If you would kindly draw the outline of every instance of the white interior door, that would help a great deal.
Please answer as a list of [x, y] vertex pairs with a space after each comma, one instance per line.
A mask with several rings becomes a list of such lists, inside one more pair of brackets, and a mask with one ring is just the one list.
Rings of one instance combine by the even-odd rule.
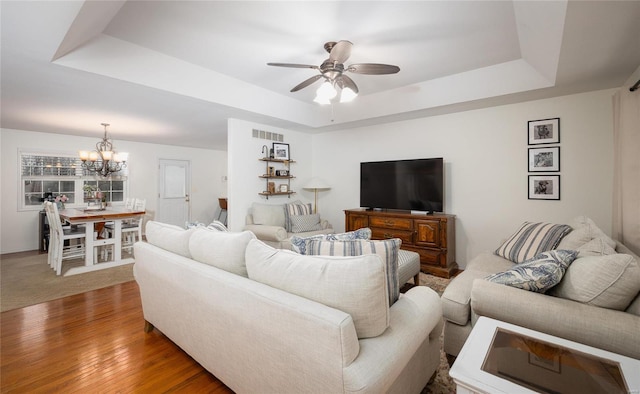
[[159, 170], [159, 194], [158, 209], [156, 215], [156, 220], [162, 222], [184, 227], [186, 222], [190, 220], [190, 165], [189, 161], [179, 160], [160, 159]]

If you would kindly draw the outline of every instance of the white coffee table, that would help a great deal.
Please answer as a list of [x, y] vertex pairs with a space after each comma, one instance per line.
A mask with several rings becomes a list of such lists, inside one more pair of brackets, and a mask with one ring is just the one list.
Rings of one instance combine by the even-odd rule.
[[548, 392], [575, 393], [596, 392], [601, 389], [608, 393], [616, 392], [617, 388], [623, 393], [640, 393], [640, 361], [627, 357], [493, 319], [480, 317], [449, 372], [457, 387], [457, 393], [527, 393]]

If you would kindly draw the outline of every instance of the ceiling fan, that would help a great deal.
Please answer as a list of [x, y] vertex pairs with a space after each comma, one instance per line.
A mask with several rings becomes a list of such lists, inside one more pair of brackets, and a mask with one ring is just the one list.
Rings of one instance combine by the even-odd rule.
[[337, 95], [336, 88], [341, 90], [341, 102], [349, 101], [355, 97], [359, 91], [357, 86], [353, 80], [345, 74], [347, 72], [372, 75], [394, 74], [400, 71], [400, 67], [393, 65], [370, 63], [362, 63], [345, 66], [344, 63], [350, 56], [353, 44], [349, 41], [343, 40], [336, 42], [328, 42], [324, 44], [324, 48], [329, 54], [329, 58], [324, 61], [320, 66], [300, 64], [284, 63], [267, 63], [267, 65], [272, 66], [296, 68], [311, 68], [319, 71], [319, 74], [312, 76], [294, 87], [289, 91], [296, 92], [308, 86], [321, 79], [326, 81], [318, 90], [315, 102], [316, 101], [324, 104], [329, 103], [329, 100]]

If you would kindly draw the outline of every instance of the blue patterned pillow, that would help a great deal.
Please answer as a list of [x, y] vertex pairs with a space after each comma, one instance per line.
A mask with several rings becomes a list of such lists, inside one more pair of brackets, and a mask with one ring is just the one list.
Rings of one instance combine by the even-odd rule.
[[562, 250], [552, 250], [538, 255], [531, 259], [519, 264], [507, 271], [494, 274], [484, 278], [491, 282], [503, 284], [513, 287], [535, 292], [542, 293], [556, 285], [560, 282], [566, 270], [577, 255], [578, 251]]
[[295, 215], [290, 217], [291, 225], [291, 232], [296, 233], [321, 230], [322, 226], [320, 222], [319, 214], [311, 214], [309, 215]]
[[298, 253], [305, 255], [306, 253], [305, 240], [309, 239], [324, 240], [353, 240], [357, 239], [370, 240], [372, 232], [370, 228], [363, 228], [352, 231], [343, 233], [331, 234], [322, 234], [306, 237], [292, 236], [290, 241], [292, 245], [292, 250]]
[[399, 298], [398, 257], [398, 253], [402, 241], [396, 238], [385, 240], [361, 240], [361, 239], [341, 241], [334, 241], [314, 239], [309, 239], [305, 240], [306, 255], [345, 256], [356, 256], [366, 254], [375, 254], [379, 255], [386, 266], [387, 280], [389, 295], [389, 307]]
[[515, 263], [521, 263], [534, 257], [543, 252], [554, 250], [565, 235], [572, 231], [571, 226], [546, 223], [537, 223], [525, 222], [518, 230], [497, 249], [494, 253], [499, 256], [509, 260]]

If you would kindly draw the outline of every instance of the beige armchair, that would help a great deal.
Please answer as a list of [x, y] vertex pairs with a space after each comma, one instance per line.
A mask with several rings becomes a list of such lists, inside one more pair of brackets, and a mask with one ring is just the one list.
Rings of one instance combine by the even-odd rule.
[[[332, 225], [326, 220], [318, 218], [313, 215], [298, 215], [298, 217], [293, 218], [295, 222], [291, 227], [291, 223], [287, 224], [287, 216], [285, 213], [285, 204], [273, 204], [253, 203], [246, 217], [244, 230], [252, 231], [258, 239], [276, 248], [283, 249], [291, 249], [291, 237], [295, 235], [303, 237], [319, 234], [329, 234], [334, 232]], [[286, 228], [290, 228], [289, 232]]]

